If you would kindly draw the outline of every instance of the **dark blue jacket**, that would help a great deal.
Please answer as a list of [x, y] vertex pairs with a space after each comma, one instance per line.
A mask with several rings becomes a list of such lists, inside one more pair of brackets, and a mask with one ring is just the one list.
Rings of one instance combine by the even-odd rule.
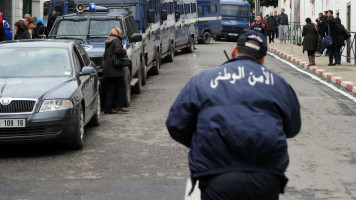
[[259, 24], [258, 24], [254, 22], [251, 24], [250, 30], [253, 30], [258, 31], [266, 36], [267, 34], [267, 30], [266, 25], [262, 22]]
[[241, 171], [264, 172], [285, 177], [284, 173], [289, 163], [286, 138], [294, 137], [299, 131], [301, 126], [300, 109], [298, 100], [292, 88], [284, 79], [270, 71], [247, 56], [238, 56], [217, 68], [208, 70], [192, 78], [182, 91], [171, 108], [166, 123], [169, 132], [172, 138], [190, 148], [188, 159], [193, 181], [203, 176], [218, 174], [234, 171]]

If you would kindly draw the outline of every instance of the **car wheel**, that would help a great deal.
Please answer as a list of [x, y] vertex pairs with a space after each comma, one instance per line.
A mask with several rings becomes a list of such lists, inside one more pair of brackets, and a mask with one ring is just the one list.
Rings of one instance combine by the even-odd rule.
[[174, 58], [174, 53], [175, 51], [172, 43], [170, 46], [170, 52], [168, 57], [167, 58], [168, 63], [169, 62], [173, 62]]
[[204, 44], [209, 44], [211, 39], [211, 34], [210, 33], [206, 31], [206, 32], [203, 33], [202, 39]]
[[155, 56], [156, 54], [155, 59], [155, 61], [156, 65], [152, 67], [151, 72], [153, 75], [158, 75], [160, 70], [161, 61], [160, 60], [160, 56], [158, 51], [156, 51]]
[[130, 72], [127, 67], [124, 71], [125, 75], [124, 78], [125, 76], [125, 106], [128, 107], [130, 106], [131, 98], [131, 77]]
[[80, 105], [78, 110], [77, 123], [76, 132], [75, 130], [74, 136], [71, 141], [69, 145], [69, 148], [75, 150], [79, 150], [83, 148], [84, 134], [84, 129], [85, 125], [84, 118], [84, 113], [82, 105]]
[[132, 89], [132, 92], [135, 94], [139, 94], [141, 93], [142, 85], [142, 71], [141, 66], [137, 71], [136, 76], [135, 74], [135, 78], [139, 79], [138, 80], [137, 82]]
[[101, 102], [99, 94], [99, 92], [96, 98], [96, 111], [94, 115], [92, 117], [89, 123], [90, 125], [95, 126], [99, 126], [100, 124], [101, 107]]
[[142, 85], [146, 85], [147, 75], [147, 67], [146, 62], [144, 58], [143, 57], [141, 63], [142, 69], [141, 67], [142, 71]]

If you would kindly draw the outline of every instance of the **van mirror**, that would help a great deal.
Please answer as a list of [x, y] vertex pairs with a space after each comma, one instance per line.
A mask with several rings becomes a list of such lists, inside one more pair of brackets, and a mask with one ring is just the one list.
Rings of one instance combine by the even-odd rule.
[[175, 18], [178, 19], [180, 18], [180, 10], [176, 10], [175, 13]]
[[141, 42], [143, 38], [142, 35], [143, 34], [140, 34], [136, 33], [132, 35], [130, 39], [130, 43]]
[[147, 14], [147, 19], [148, 23], [154, 23], [155, 21], [155, 10], [151, 9], [150, 9]]
[[167, 20], [168, 13], [167, 10], [162, 10], [161, 13], [161, 19], [163, 20]]

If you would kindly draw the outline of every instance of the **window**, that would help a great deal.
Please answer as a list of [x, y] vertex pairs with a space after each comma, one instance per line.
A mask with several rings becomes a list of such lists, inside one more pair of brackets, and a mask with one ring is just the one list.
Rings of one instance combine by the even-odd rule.
[[23, 47], [19, 48], [1, 48], [0, 51], [1, 62], [0, 63], [1, 78], [8, 78], [31, 77], [58, 77], [69, 76], [72, 74], [71, 65], [68, 49], [64, 48], [58, 48], [36, 47]]
[[183, 4], [180, 4], [179, 7], [180, 12], [181, 10], [181, 14], [184, 14]]
[[81, 45], [75, 45], [76, 48], [82, 58], [84, 62], [85, 67], [86, 66], [89, 66], [90, 64], [90, 59], [88, 57], [86, 52]]
[[185, 12], [186, 14], [191, 13], [190, 10], [190, 4], [186, 4], [184, 5], [185, 7]]
[[191, 6], [192, 13], [196, 13], [197, 9], [196, 11], [196, 4], [194, 3], [192, 3]]
[[53, 27], [53, 33], [52, 33], [54, 36], [55, 34], [57, 39], [69, 37], [74, 38], [83, 39], [83, 41], [86, 37], [87, 33], [87, 21], [86, 19], [84, 20], [62, 20], [58, 23], [57, 23], [56, 27]]
[[198, 14], [203, 14], [204, 12], [203, 6], [201, 5], [199, 5], [198, 8]]
[[126, 18], [125, 17], [125, 22], [127, 29], [127, 33], [126, 33], [128, 37], [129, 40], [134, 33], [138, 33], [139, 31], [138, 25], [137, 24], [133, 17], [134, 16], [130, 16]]
[[235, 16], [242, 17], [248, 17], [249, 15], [249, 7], [245, 6], [227, 5], [221, 5], [220, 11], [221, 9], [221, 15]]
[[100, 19], [96, 19], [92, 18], [90, 21], [89, 28], [89, 34], [91, 38], [93, 38], [100, 37], [98, 38], [104, 37], [108, 37], [108, 36], [113, 28], [115, 27], [120, 28], [124, 33], [124, 29], [122, 27], [121, 21], [116, 19], [105, 19], [107, 20]]
[[212, 13], [216, 13], [217, 11], [217, 6], [215, 5], [210, 5], [209, 8], [209, 12]]

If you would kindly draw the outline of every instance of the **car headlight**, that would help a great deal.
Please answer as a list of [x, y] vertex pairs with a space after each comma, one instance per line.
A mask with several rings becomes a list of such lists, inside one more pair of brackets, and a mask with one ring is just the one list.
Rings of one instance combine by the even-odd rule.
[[73, 104], [70, 100], [66, 99], [55, 99], [51, 100], [44, 100], [41, 106], [40, 111], [40, 112], [53, 111], [60, 110], [69, 109], [73, 108]]

